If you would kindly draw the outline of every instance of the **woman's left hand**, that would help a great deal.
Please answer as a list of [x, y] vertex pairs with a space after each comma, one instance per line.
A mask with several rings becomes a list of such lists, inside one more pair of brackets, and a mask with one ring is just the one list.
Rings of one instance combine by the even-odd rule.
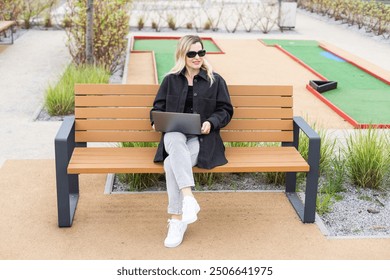
[[210, 133], [211, 125], [209, 121], [205, 121], [202, 125], [201, 129], [201, 133], [204, 134], [208, 134]]

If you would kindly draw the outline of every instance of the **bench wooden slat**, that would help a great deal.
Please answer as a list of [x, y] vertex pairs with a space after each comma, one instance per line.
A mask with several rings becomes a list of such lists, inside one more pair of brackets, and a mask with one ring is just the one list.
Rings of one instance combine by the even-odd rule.
[[292, 108], [293, 104], [293, 99], [292, 97], [270, 96], [231, 96], [231, 101], [233, 105], [233, 106], [254, 107], [260, 107], [258, 106], [267, 107], [285, 107]]
[[81, 119], [76, 121], [76, 130], [109, 130], [107, 131], [116, 130], [128, 130], [130, 127], [135, 130], [141, 130], [150, 131], [152, 128], [149, 119], [137, 119], [115, 120], [106, 120], [102, 119], [96, 120], [91, 119], [83, 120]]
[[291, 121], [291, 120], [266, 119], [253, 119], [255, 120], [247, 119], [235, 119], [233, 118], [229, 124], [223, 129], [226, 130], [260, 130], [264, 129], [271, 130], [291, 130], [293, 129], [293, 125]]
[[259, 132], [227, 131], [221, 131], [220, 133], [222, 138], [224, 142], [292, 142], [293, 138], [293, 131], [263, 131]]
[[150, 115], [150, 108], [140, 107], [129, 108], [109, 107], [104, 107], [100, 108], [75, 108], [75, 116], [77, 119], [82, 118], [94, 118], [96, 119], [101, 118], [124, 119], [128, 118], [149, 119]]
[[[151, 130], [151, 127], [149, 119], [135, 119], [117, 120], [101, 119], [97, 120], [91, 119], [79, 119], [76, 123], [76, 130], [128, 130], [130, 126], [135, 130], [143, 130], [147, 131]], [[223, 130], [260, 130], [264, 129], [271, 130], [293, 130], [293, 125], [291, 120], [279, 120], [275, 119], [265, 120], [259, 119], [255, 120], [245, 119], [233, 119]]]
[[240, 108], [235, 108], [233, 118], [240, 119], [240, 118], [259, 119], [292, 119], [292, 116], [293, 112], [292, 108], [264, 108], [260, 107], [256, 108], [248, 107], [238, 107]]
[[293, 94], [293, 90], [291, 86], [279, 85], [263, 85], [259, 86], [255, 85], [228, 85], [229, 93], [232, 96], [238, 95], [269, 96], [292, 96]]
[[157, 142], [161, 140], [161, 135], [159, 132], [149, 131], [139, 131], [133, 130], [135, 131], [117, 131], [113, 132], [105, 131], [77, 131], [75, 135], [76, 142]]
[[[156, 148], [90, 148], [76, 148], [68, 167], [69, 174], [90, 173], [164, 173], [162, 164], [152, 163]], [[309, 167], [298, 151], [291, 147], [259, 147], [243, 148], [227, 147], [226, 153], [229, 163], [225, 165], [209, 170], [194, 168], [194, 172], [271, 172], [275, 171], [284, 172], [305, 172], [309, 171]], [[279, 160], [283, 157], [283, 161]], [[142, 158], [142, 160], [136, 160]]]
[[[75, 84], [75, 95], [104, 95], [109, 94], [138, 95], [147, 95], [149, 94], [155, 96], [159, 88], [159, 85], [134, 85], [136, 84], [129, 85], [97, 84], [92, 85], [90, 84]], [[291, 86], [279, 85], [263, 85], [259, 86], [255, 85], [229, 85], [228, 88], [231, 96], [241, 95], [260, 96], [293, 96], [293, 90]]]
[[[159, 132], [149, 131], [139, 131], [135, 130], [133, 131], [77, 131], [75, 137], [77, 142], [159, 142], [161, 135]], [[293, 131], [261, 131], [257, 132], [233, 131], [229, 131], [221, 130], [221, 136], [224, 142], [291, 142], [293, 137]]]
[[109, 106], [128, 107], [134, 107], [145, 106], [150, 107], [156, 97], [151, 95], [147, 96], [140, 95], [135, 98], [129, 98], [128, 96], [118, 95], [109, 96], [111, 95], [104, 96], [102, 95], [100, 96], [75, 96], [75, 104], [79, 107], [94, 107], [94, 106], [98, 107], [102, 106], [105, 107]]
[[[149, 119], [150, 113], [150, 108], [140, 107], [124, 108], [126, 107], [112, 107], [90, 108], [77, 107], [75, 110], [75, 115], [77, 119], [90, 118], [112, 118], [116, 119], [137, 118]], [[238, 119], [243, 118], [248, 118], [252, 119], [256, 118], [261, 119], [283, 119], [292, 118], [292, 108], [266, 108], [240, 107], [235, 109], [234, 114], [234, 118]]]
[[105, 95], [110, 94], [133, 95], [145, 95], [149, 94], [155, 96], [159, 88], [159, 85], [140, 85], [130, 84], [126, 85], [122, 84], [75, 84], [75, 95]]
[[[122, 107], [136, 107], [143, 106], [150, 107], [154, 100], [155, 95], [138, 95], [137, 98], [129, 98], [129, 96], [123, 95], [99, 95], [93, 96], [91, 95], [87, 96], [83, 95], [81, 96], [75, 96], [75, 103], [77, 107], [108, 107], [113, 106]], [[231, 98], [233, 106], [241, 106], [252, 107], [256, 106], [269, 107], [287, 107], [291, 108], [293, 105], [293, 101], [292, 97], [268, 96], [232, 96]]]

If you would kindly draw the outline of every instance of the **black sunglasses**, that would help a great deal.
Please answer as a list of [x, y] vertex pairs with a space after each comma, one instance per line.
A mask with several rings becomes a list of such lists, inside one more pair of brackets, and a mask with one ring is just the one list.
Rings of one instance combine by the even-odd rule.
[[190, 51], [186, 53], [186, 55], [188, 58], [192, 58], [196, 57], [197, 54], [200, 57], [204, 57], [206, 53], [206, 50], [201, 50], [197, 52], [193, 51]]

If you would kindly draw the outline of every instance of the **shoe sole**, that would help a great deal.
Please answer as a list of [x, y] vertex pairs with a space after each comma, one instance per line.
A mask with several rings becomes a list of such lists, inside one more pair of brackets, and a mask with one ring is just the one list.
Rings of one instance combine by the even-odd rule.
[[164, 246], [168, 248], [174, 248], [180, 245], [182, 242], [179, 243], [175, 244], [177, 243], [173, 244], [168, 244], [164, 243]]

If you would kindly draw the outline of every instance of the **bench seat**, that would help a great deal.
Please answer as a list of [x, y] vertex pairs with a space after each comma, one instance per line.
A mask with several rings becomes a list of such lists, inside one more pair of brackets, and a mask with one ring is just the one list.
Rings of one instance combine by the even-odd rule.
[[[162, 164], [153, 163], [156, 148], [134, 148], [90, 147], [88, 148], [75, 148], [70, 162], [68, 166], [68, 174], [120, 173], [164, 173]], [[208, 172], [212, 173], [225, 172], [309, 172], [309, 166], [297, 150], [292, 147], [226, 147], [226, 155], [229, 162], [225, 165], [208, 170], [194, 167], [194, 172], [199, 173], [203, 173]]]
[[[13, 33], [13, 26], [16, 25], [16, 21], [0, 21], [0, 33], [4, 33], [5, 34], [7, 30], [11, 30], [10, 31], [11, 42], [8, 44], [13, 44], [14, 40]], [[3, 42], [2, 44], [4, 44]]]

